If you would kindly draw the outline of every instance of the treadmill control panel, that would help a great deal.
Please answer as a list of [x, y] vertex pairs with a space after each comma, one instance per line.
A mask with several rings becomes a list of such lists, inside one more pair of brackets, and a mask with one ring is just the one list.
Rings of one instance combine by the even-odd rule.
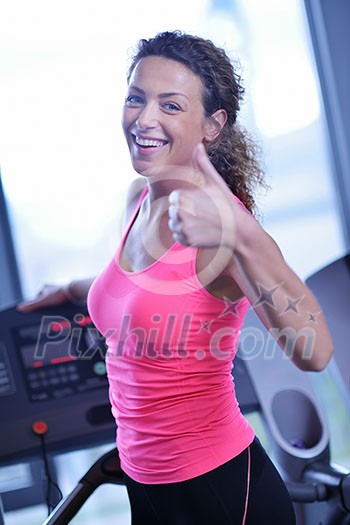
[[60, 316], [43, 316], [40, 325], [35, 324], [23, 327], [13, 328], [13, 340], [19, 352], [19, 356], [30, 402], [39, 402], [51, 399], [59, 399], [97, 388], [106, 385], [105, 348], [97, 331], [88, 315], [79, 313], [71, 319]]
[[57, 307], [39, 310], [31, 313], [21, 313], [14, 307], [0, 311], [0, 413], [1, 421], [0, 444], [0, 464], [7, 464], [32, 458], [41, 454], [41, 442], [33, 430], [37, 422], [43, 422], [48, 429], [45, 435], [47, 451], [54, 453], [59, 453], [90, 446], [115, 442], [116, 425], [110, 409], [105, 361], [106, 348], [105, 341], [91, 321], [86, 307], [68, 304]]

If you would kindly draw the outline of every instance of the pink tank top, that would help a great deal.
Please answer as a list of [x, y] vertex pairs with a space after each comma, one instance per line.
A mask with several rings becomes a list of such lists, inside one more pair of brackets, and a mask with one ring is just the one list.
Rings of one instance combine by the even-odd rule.
[[128, 273], [119, 266], [120, 253], [146, 192], [144, 191], [127, 228], [115, 257], [93, 283], [88, 296], [88, 308], [94, 324], [105, 337], [108, 347], [106, 358], [110, 400], [117, 427], [117, 445], [123, 470], [136, 481], [148, 484], [177, 482], [192, 478], [214, 469], [242, 452], [254, 439], [254, 431], [242, 414], [236, 399], [232, 373], [232, 363], [238, 345], [240, 329], [249, 304], [246, 298], [234, 303], [214, 297], [203, 287], [196, 273], [196, 261], [197, 249], [183, 246], [176, 242], [154, 263], [142, 271]]

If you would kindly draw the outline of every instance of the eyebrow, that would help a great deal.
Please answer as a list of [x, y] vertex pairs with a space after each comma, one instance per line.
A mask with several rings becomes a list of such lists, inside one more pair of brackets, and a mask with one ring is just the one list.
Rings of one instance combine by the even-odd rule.
[[[165, 98], [175, 96], [181, 96], [189, 100], [187, 96], [187, 95], [177, 92], [164, 92], [166, 93], [161, 93], [159, 94], [159, 98]], [[130, 85], [129, 88], [129, 89], [133, 89], [141, 94], [145, 94], [144, 90], [134, 85]]]

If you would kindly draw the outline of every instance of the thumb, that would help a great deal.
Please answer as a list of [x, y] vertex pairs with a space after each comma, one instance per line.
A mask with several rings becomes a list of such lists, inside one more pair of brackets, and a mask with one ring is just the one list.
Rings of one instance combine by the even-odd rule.
[[227, 184], [226, 183], [217, 171], [214, 166], [211, 162], [203, 144], [204, 143], [199, 143], [196, 147], [194, 151], [194, 166], [204, 177], [206, 184], [210, 186], [214, 185], [220, 188], [227, 194], [231, 196], [232, 194]]

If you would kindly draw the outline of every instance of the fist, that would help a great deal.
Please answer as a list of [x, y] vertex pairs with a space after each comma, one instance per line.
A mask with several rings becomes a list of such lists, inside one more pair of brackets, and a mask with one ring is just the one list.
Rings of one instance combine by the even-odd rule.
[[185, 245], [204, 248], [225, 247], [234, 250], [236, 236], [235, 203], [232, 193], [222, 178], [211, 163], [203, 145], [199, 143], [194, 153], [194, 160], [195, 168], [199, 175], [201, 182], [196, 189], [181, 189], [173, 191], [169, 197], [169, 227], [173, 235], [174, 240]]

